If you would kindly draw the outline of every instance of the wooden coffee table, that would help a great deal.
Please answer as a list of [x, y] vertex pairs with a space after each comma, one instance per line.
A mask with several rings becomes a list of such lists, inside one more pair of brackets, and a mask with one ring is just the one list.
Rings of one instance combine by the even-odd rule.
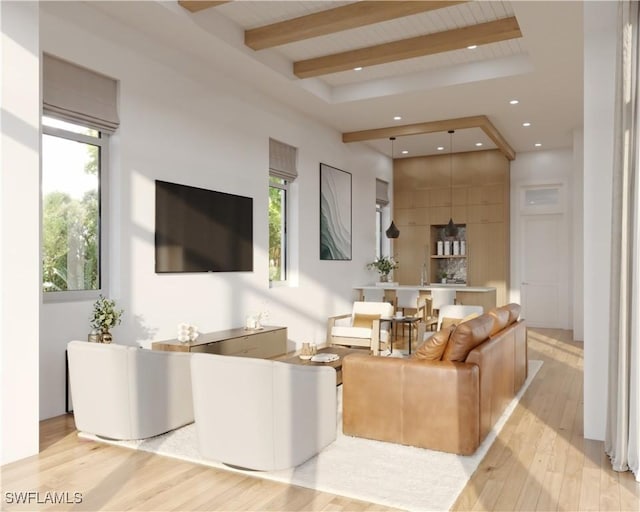
[[327, 363], [319, 363], [308, 360], [299, 359], [298, 353], [290, 353], [272, 359], [292, 364], [316, 366], [328, 366], [333, 367], [336, 371], [336, 385], [342, 385], [342, 362], [344, 357], [350, 354], [360, 353], [361, 354], [366, 354], [370, 352], [368, 348], [356, 349], [334, 346], [318, 349], [318, 353], [331, 353], [339, 355], [339, 359], [335, 361]]

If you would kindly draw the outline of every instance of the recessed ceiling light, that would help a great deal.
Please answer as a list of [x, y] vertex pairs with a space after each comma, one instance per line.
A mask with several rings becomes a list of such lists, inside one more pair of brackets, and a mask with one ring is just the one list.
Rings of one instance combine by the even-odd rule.
[[484, 143], [479, 142], [475, 143], [475, 145], [476, 147], [480, 147], [484, 145], [482, 144]]
[[441, 146], [438, 146], [436, 149], [439, 151], [443, 151], [445, 148]]
[[508, 102], [512, 105], [515, 105], [519, 103], [519, 100], [515, 99], [513, 99]]
[[364, 68], [360, 67], [356, 67], [352, 69], [355, 71], [360, 71]]
[[408, 150], [404, 150], [400, 153], [404, 154], [408, 154], [409, 152]]
[[394, 118], [393, 119], [397, 121], [402, 119], [402, 117], [400, 116], [394, 116]]
[[531, 123], [529, 122], [526, 122], [522, 123], [523, 128], [524, 127], [528, 127], [531, 126]]
[[468, 49], [472, 50], [477, 48], [477, 45], [470, 45], [466, 47], [468, 48], [466, 49]]
[[543, 145], [540, 143], [535, 143], [534, 146], [536, 147], [540, 147]]

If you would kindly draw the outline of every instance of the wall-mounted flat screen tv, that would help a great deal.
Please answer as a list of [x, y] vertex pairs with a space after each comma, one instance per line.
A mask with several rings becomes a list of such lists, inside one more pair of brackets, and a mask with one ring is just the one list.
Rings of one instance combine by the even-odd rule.
[[253, 270], [253, 198], [156, 180], [155, 247], [155, 273], [206, 272], [237, 272]]

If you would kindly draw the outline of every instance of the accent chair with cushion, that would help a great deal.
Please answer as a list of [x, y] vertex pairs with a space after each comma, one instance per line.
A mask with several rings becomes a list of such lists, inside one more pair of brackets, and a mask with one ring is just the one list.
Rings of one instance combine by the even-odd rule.
[[337, 403], [336, 373], [333, 367], [296, 365], [270, 360], [208, 354], [193, 354], [191, 359], [195, 421], [200, 452], [204, 457], [230, 465], [256, 470], [277, 470], [297, 466], [316, 454], [336, 439]]
[[375, 356], [379, 354], [381, 342], [388, 342], [390, 338], [389, 323], [383, 320], [391, 318], [394, 312], [393, 304], [385, 302], [354, 302], [352, 313], [329, 317], [327, 328], [327, 345], [342, 345], [369, 348]]
[[118, 440], [140, 439], [156, 436], [190, 423], [194, 421], [191, 381], [190, 354], [184, 353], [154, 351], [125, 345], [93, 343], [82, 341], [72, 341], [67, 344], [70, 381], [76, 428], [80, 431]]

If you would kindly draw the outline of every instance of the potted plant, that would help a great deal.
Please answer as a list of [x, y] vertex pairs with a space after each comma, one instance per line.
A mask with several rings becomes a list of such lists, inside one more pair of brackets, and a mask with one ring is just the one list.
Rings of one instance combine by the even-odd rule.
[[93, 309], [93, 313], [91, 319], [91, 327], [100, 331], [101, 342], [106, 343], [111, 343], [112, 337], [110, 333], [110, 329], [120, 324], [123, 311], [122, 309], [116, 309], [115, 300], [108, 299], [101, 294], [94, 304]]
[[391, 257], [383, 256], [377, 258], [372, 262], [367, 264], [367, 269], [375, 269], [380, 275], [380, 282], [387, 282], [391, 271], [398, 268], [397, 262]]
[[445, 271], [440, 271], [439, 273], [438, 271], [438, 276], [440, 279], [441, 283], [445, 284], [446, 282], [447, 284], [447, 272]]

